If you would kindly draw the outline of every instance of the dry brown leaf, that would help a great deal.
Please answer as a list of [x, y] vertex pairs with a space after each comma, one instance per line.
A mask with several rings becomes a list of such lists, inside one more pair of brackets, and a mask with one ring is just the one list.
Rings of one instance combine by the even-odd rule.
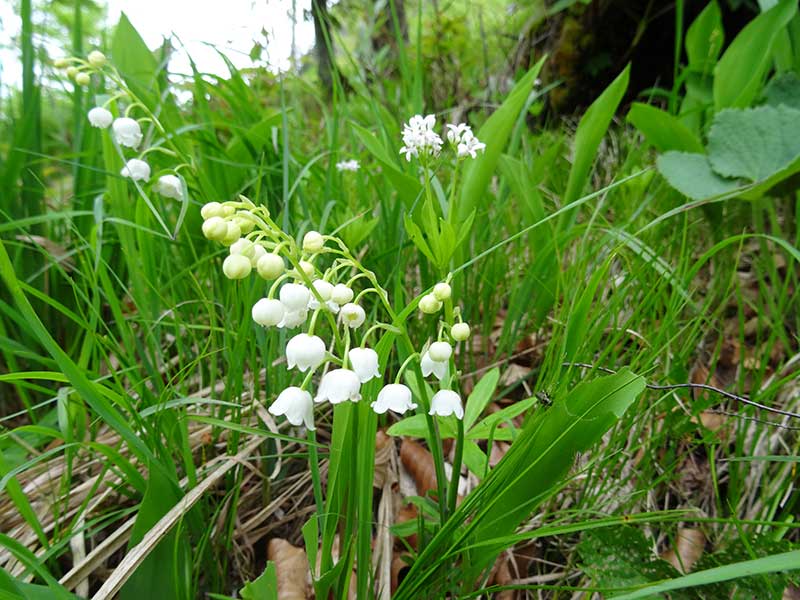
[[377, 488], [381, 488], [387, 483], [393, 483], [397, 480], [396, 475], [391, 468], [391, 457], [395, 449], [393, 439], [382, 430], [378, 430], [376, 436], [376, 443], [374, 463], [374, 473], [373, 486]]
[[[416, 507], [413, 504], [409, 503], [400, 507], [395, 517], [395, 524], [400, 524], [408, 521], [417, 519], [418, 511]], [[405, 540], [411, 547], [416, 549], [417, 545], [417, 536], [415, 532], [409, 536], [404, 538]], [[403, 546], [402, 542], [397, 541], [397, 548], [402, 548]]]
[[296, 547], [284, 539], [274, 538], [268, 543], [268, 559], [274, 562], [277, 576], [278, 600], [306, 600], [309, 596], [308, 592], [309, 574], [308, 560], [304, 550]]
[[661, 558], [665, 560], [678, 570], [684, 573], [691, 572], [694, 565], [701, 556], [703, 552], [705, 544], [705, 535], [698, 529], [686, 528], [678, 530], [674, 548], [668, 550], [662, 553]]
[[393, 595], [403, 578], [410, 568], [411, 564], [410, 559], [410, 555], [403, 553], [396, 553], [392, 562], [392, 586], [391, 590]]
[[500, 385], [507, 387], [511, 386], [524, 379], [532, 372], [532, 368], [515, 363], [511, 363], [506, 366], [499, 380]]
[[403, 465], [415, 481], [418, 494], [423, 497], [430, 491], [435, 491], [437, 488], [437, 482], [434, 464], [432, 456], [423, 446], [409, 439], [404, 438], [400, 450], [400, 457]]

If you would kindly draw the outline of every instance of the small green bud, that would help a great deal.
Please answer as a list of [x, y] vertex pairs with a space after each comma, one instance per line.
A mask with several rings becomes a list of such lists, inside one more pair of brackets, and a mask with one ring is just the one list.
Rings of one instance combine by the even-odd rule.
[[66, 70], [66, 75], [71, 79], [75, 79], [79, 72], [78, 68], [74, 66], [68, 66]]
[[283, 260], [279, 255], [272, 253], [268, 253], [259, 258], [256, 266], [259, 276], [266, 280], [273, 280], [280, 276], [285, 271], [285, 265]]
[[250, 261], [247, 257], [239, 254], [234, 254], [227, 257], [226, 258], [223, 263], [223, 273], [230, 279], [242, 279], [248, 276], [252, 269]]
[[451, 287], [449, 284], [442, 282], [435, 284], [433, 291], [433, 295], [437, 300], [442, 302], [450, 298], [452, 292]]
[[322, 235], [316, 231], [309, 231], [304, 235], [302, 247], [305, 252], [314, 253], [318, 252], [324, 247], [324, 240]]
[[102, 68], [106, 64], [107, 60], [105, 55], [101, 51], [95, 50], [90, 52], [88, 56], [88, 61], [91, 66], [97, 69]]
[[420, 300], [419, 304], [419, 308], [423, 313], [428, 314], [434, 314], [441, 310], [442, 306], [442, 302], [437, 299], [433, 294], [427, 294]]
[[226, 235], [228, 228], [227, 224], [220, 216], [214, 216], [203, 222], [202, 230], [205, 237], [210, 240], [217, 241], [221, 241]]
[[467, 323], [463, 322], [454, 324], [451, 329], [451, 333], [454, 340], [461, 342], [467, 340], [470, 336], [471, 332], [470, 327]]
[[83, 86], [88, 86], [91, 82], [91, 78], [89, 74], [84, 72], [79, 72], [81, 73], [76, 74], [75, 79], [76, 84]]
[[238, 224], [234, 222], [227, 222], [227, 231], [225, 235], [221, 241], [225, 246], [230, 246], [240, 239], [242, 234], [241, 230]]

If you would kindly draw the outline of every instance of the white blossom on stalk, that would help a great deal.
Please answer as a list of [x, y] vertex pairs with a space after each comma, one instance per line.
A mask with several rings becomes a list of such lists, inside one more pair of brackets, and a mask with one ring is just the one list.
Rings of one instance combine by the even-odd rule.
[[457, 156], [462, 159], [468, 155], [473, 158], [477, 158], [477, 152], [479, 151], [483, 152], [485, 149], [485, 144], [481, 142], [470, 132], [462, 138], [462, 142], [457, 145]]
[[[325, 280], [319, 279], [312, 282], [312, 285], [316, 290], [328, 309], [335, 314], [339, 312], [339, 305], [332, 301], [331, 297], [334, 286]], [[321, 305], [316, 296], [312, 293], [309, 300], [308, 308], [312, 310], [320, 309]]]
[[297, 426], [304, 424], [308, 430], [315, 430], [313, 415], [313, 401], [310, 393], [298, 387], [291, 386], [282, 391], [273, 403], [268, 410], [272, 415], [278, 416], [285, 415], [287, 419], [292, 425]]
[[350, 160], [337, 162], [335, 166], [336, 166], [337, 171], [342, 172], [346, 171], [353, 172], [357, 172], [360, 168], [360, 163], [356, 160], [352, 159]]
[[113, 123], [113, 116], [111, 112], [105, 108], [101, 107], [93, 107], [87, 114], [88, 119], [92, 127], [104, 129], [108, 128]]
[[349, 303], [354, 297], [354, 291], [346, 285], [339, 283], [334, 286], [331, 292], [331, 300], [340, 306]]
[[180, 178], [174, 175], [168, 174], [160, 177], [157, 182], [157, 189], [160, 194], [168, 198], [172, 198], [181, 201], [183, 198], [183, 187]]
[[143, 136], [139, 124], [136, 120], [126, 117], [122, 117], [114, 120], [112, 127], [115, 138], [120, 145], [134, 149], [137, 149], [142, 140]]
[[447, 376], [448, 368], [448, 362], [439, 362], [432, 360], [428, 351], [426, 351], [422, 356], [420, 365], [423, 376], [427, 377], [433, 374], [441, 381]]
[[406, 386], [402, 384], [389, 384], [382, 388], [377, 397], [377, 400], [370, 405], [377, 414], [383, 414], [390, 410], [399, 414], [403, 414], [407, 411], [417, 408], [417, 404], [413, 403], [411, 390]]
[[360, 382], [357, 374], [352, 370], [340, 368], [330, 371], [324, 375], [321, 381], [318, 393], [314, 400], [317, 403], [328, 401], [332, 404], [337, 404], [349, 400], [353, 402], [357, 402], [361, 399], [360, 390]]
[[471, 132], [471, 127], [465, 123], [460, 123], [456, 124], [446, 124], [447, 132], [446, 137], [451, 144], [456, 145], [461, 142], [463, 135], [467, 132]]
[[379, 371], [379, 358], [377, 352], [369, 348], [361, 348], [357, 347], [349, 350], [348, 357], [353, 370], [357, 375], [361, 383], [365, 383], [373, 378], [379, 378], [381, 375]]
[[431, 401], [430, 415], [447, 416], [454, 414], [459, 419], [463, 419], [464, 413], [463, 407], [460, 396], [455, 392], [451, 390], [439, 390], [433, 397]]
[[128, 177], [135, 181], [145, 181], [150, 178], [151, 170], [149, 165], [145, 161], [138, 159], [130, 159], [121, 170], [120, 173], [123, 177]]
[[251, 312], [253, 320], [260, 325], [267, 327], [277, 325], [284, 317], [285, 309], [282, 303], [276, 299], [262, 298], [255, 303]]
[[303, 284], [289, 283], [284, 285], [280, 289], [279, 296], [280, 300], [284, 305], [288, 311], [304, 311], [307, 309], [310, 296], [310, 291]]
[[301, 310], [292, 311], [286, 310], [286, 311], [282, 320], [277, 325], [278, 328], [285, 328], [292, 329], [299, 326], [304, 323], [307, 317], [307, 312], [306, 308]]
[[317, 336], [312, 336], [305, 333], [302, 333], [295, 336], [287, 342], [286, 351], [287, 365], [289, 369], [297, 367], [299, 371], [304, 372], [315, 369], [324, 361], [326, 352], [325, 344], [322, 339]]
[[360, 326], [364, 323], [366, 316], [364, 309], [359, 305], [352, 303], [348, 303], [340, 308], [340, 317], [344, 323], [352, 329]]
[[428, 353], [431, 359], [435, 362], [447, 362], [452, 354], [452, 347], [448, 342], [438, 341], [431, 344]]
[[400, 154], [405, 154], [407, 161], [410, 161], [412, 156], [416, 157], [430, 155], [438, 155], [441, 149], [443, 142], [440, 136], [432, 130], [436, 123], [435, 116], [431, 114], [424, 117], [421, 115], [416, 115], [411, 118], [408, 123], [403, 126], [402, 136], [404, 145], [400, 150]]

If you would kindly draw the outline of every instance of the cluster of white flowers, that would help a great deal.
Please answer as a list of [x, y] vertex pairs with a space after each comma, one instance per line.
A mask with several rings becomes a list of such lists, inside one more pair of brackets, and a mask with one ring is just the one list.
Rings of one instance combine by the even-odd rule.
[[[400, 154], [405, 154], [406, 160], [410, 161], [412, 156], [419, 157], [438, 156], [444, 141], [434, 130], [436, 119], [433, 114], [425, 116], [416, 115], [411, 118], [408, 123], [404, 124], [402, 133], [403, 145], [400, 150]], [[465, 123], [447, 124], [447, 139], [455, 149], [458, 159], [468, 157], [477, 158], [477, 153], [485, 151], [485, 144], [479, 141], [472, 131], [471, 127]]]
[[400, 154], [405, 154], [407, 161], [410, 161], [412, 156], [417, 157], [438, 156], [441, 150], [443, 143], [442, 139], [433, 129], [436, 123], [436, 117], [431, 114], [424, 117], [421, 115], [416, 115], [411, 118], [407, 124], [404, 124], [402, 132], [403, 146], [400, 150]]
[[[238, 201], [208, 203], [201, 209], [204, 236], [229, 247], [229, 254], [222, 263], [223, 274], [230, 279], [245, 279], [254, 271], [263, 279], [272, 282], [266, 294], [253, 305], [251, 312], [253, 321], [260, 326], [302, 330], [290, 338], [285, 348], [286, 367], [306, 374], [303, 384], [284, 389], [268, 409], [272, 414], [285, 416], [292, 425], [314, 429], [314, 403], [360, 402], [362, 385], [374, 379], [383, 379], [377, 352], [367, 345], [370, 334], [392, 326], [374, 319], [362, 334], [360, 329], [368, 322], [363, 300], [368, 294], [376, 294], [382, 302], [388, 302], [388, 294], [374, 280], [374, 275], [353, 258], [340, 239], [308, 231], [299, 244], [272, 221], [267, 209], [241, 196]], [[446, 388], [453, 350], [450, 342], [440, 339], [425, 348], [422, 355], [415, 354], [408, 360], [419, 360], [423, 376], [435, 375], [446, 386], [433, 396], [429, 412], [433, 415], [463, 417], [462, 403], [457, 393]], [[407, 361], [400, 369], [394, 382], [383, 386], [371, 406], [378, 415], [390, 411], [401, 414], [417, 408], [411, 389], [399, 382]], [[440, 282], [431, 294], [440, 307], [452, 297], [449, 284]], [[469, 333], [467, 324], [459, 323], [449, 327], [452, 340], [464, 340]], [[369, 279], [371, 286], [356, 294], [353, 283], [364, 278]], [[322, 372], [315, 396], [311, 392], [312, 380], [317, 371]], [[331, 343], [325, 342], [323, 329], [330, 330]], [[454, 332], [466, 326], [466, 337]], [[360, 336], [360, 345], [351, 345], [356, 336]], [[329, 262], [329, 267], [322, 269], [322, 261]]]
[[358, 160], [352, 159], [349, 160], [337, 162], [335, 166], [338, 172], [342, 172], [346, 171], [353, 172], [357, 172], [360, 168], [360, 164]]
[[447, 124], [448, 131], [447, 134], [448, 141], [455, 146], [458, 158], [464, 158], [468, 155], [473, 158], [477, 158], [477, 151], [485, 151], [485, 144], [479, 141], [474, 135], [470, 126], [465, 123]]
[[[105, 105], [93, 107], [86, 115], [91, 126], [100, 129], [111, 129], [115, 141], [120, 147], [138, 150], [144, 138], [139, 122], [127, 116], [115, 118], [112, 112]], [[107, 59], [102, 52], [95, 50], [88, 54], [86, 60], [78, 58], [62, 58], [55, 61], [55, 66], [65, 70], [67, 76], [74, 80], [76, 84], [85, 86], [91, 84], [91, 73], [101, 72], [107, 64]], [[148, 182], [151, 177], [151, 166], [143, 159], [145, 152], [137, 157], [128, 159], [119, 174], [136, 182]], [[155, 186], [157, 192], [168, 198], [184, 200], [184, 186], [181, 178], [174, 174], [165, 174], [158, 177]], [[115, 97], [122, 97], [121, 93]]]

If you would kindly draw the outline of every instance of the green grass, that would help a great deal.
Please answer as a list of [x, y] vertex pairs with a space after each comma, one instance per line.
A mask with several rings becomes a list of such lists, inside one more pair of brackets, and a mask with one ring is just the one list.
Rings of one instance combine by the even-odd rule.
[[[269, 209], [273, 219], [298, 242], [307, 230], [339, 231], [402, 312], [409, 338], [421, 345], [435, 327], [413, 309], [416, 296], [452, 271], [454, 296], [473, 332], [470, 349], [456, 357], [467, 387], [478, 379], [468, 375], [497, 364], [502, 377], [493, 399], [505, 407], [544, 391], [556, 406], [538, 400], [524, 414], [507, 458], [455, 512], [420, 499], [432, 512], [428, 543], [396, 597], [440, 597], [447, 585], [462, 597], [509, 588], [488, 578], [494, 551], [535, 541], [536, 558], [512, 585], [522, 597], [566, 597], [575, 590], [624, 592], [657, 580], [631, 568], [614, 537], [634, 528], [654, 561], [683, 527], [702, 529], [707, 545], [692, 576], [666, 570], [661, 590], [685, 588], [686, 597], [728, 597], [734, 585], [780, 598], [797, 554], [796, 421], [710, 394], [657, 390], [606, 392], [604, 369], [629, 369], [637, 385], [704, 382], [702, 372], [715, 374], [714, 384], [772, 407], [798, 412], [798, 199], [782, 189], [762, 200], [724, 199], [716, 203], [718, 221], [670, 188], [653, 169], [655, 155], [629, 126], [612, 124], [628, 79], [623, 75], [587, 114], [577, 131], [554, 119], [532, 129], [525, 117], [545, 100], [531, 89], [536, 69], [510, 94], [497, 91], [486, 101], [501, 110], [472, 109], [468, 117], [490, 149], [460, 176], [460, 196], [451, 193], [452, 171], [443, 165], [432, 183], [430, 208], [414, 167], [398, 156], [400, 126], [429, 99], [423, 40], [410, 36], [396, 75], [376, 85], [342, 49], [348, 86], [326, 100], [311, 74], [232, 73], [225, 79], [196, 72], [179, 86], [193, 93], [191, 103], [179, 105], [158, 66], [162, 51], [152, 54], [124, 21], [111, 37], [109, 57], [158, 124], [145, 128], [149, 144], [172, 152], [148, 154], [155, 173], [183, 162], [189, 201], [171, 201], [120, 177], [121, 151], [107, 134], [85, 126], [83, 112], [115, 89], [113, 80], [96, 76], [89, 90], [53, 94], [57, 107], [37, 103], [41, 87], [28, 69], [4, 152], [0, 265], [0, 515], [0, 590], [27, 598], [33, 583], [49, 596], [94, 593], [105, 584], [132, 598], [157, 585], [164, 597], [231, 596], [264, 571], [266, 541], [279, 536], [316, 553], [320, 536], [325, 587], [341, 597], [354, 563], [369, 564], [377, 514], [372, 492], [373, 432], [398, 420], [375, 415], [366, 404], [318, 409], [316, 446], [264, 410], [281, 390], [300, 381], [281, 361], [287, 333], [254, 325], [249, 310], [266, 289], [261, 279], [230, 281], [220, 271], [225, 252], [201, 235], [200, 205], [244, 195]], [[425, 227], [425, 211], [443, 208], [461, 225], [476, 211], [463, 244], [442, 261], [429, 260], [406, 233], [406, 214]], [[58, 135], [65, 142], [43, 155], [38, 120], [64, 114]], [[324, 509], [316, 512], [309, 453], [323, 461]], [[390, 344], [377, 345], [392, 374], [414, 348]], [[161, 533], [151, 528], [194, 489], [195, 495]], [[363, 597], [372, 589], [375, 573], [361, 568], [352, 577]], [[347, 540], [338, 569], [329, 554], [337, 531]], [[335, 163], [353, 156], [362, 162], [358, 173], [337, 173]], [[115, 533], [120, 536], [113, 550], [91, 561], [93, 550]], [[140, 568], [125, 568], [135, 546], [147, 542]], [[67, 575], [83, 554], [91, 556], [84, 577]], [[75, 9], [72, 48], [86, 49]], [[598, 535], [608, 554], [591, 554], [590, 535]], [[604, 559], [616, 565], [606, 577], [590, 568]], [[750, 565], [752, 578], [727, 581]], [[502, 379], [514, 367], [522, 376]]]

